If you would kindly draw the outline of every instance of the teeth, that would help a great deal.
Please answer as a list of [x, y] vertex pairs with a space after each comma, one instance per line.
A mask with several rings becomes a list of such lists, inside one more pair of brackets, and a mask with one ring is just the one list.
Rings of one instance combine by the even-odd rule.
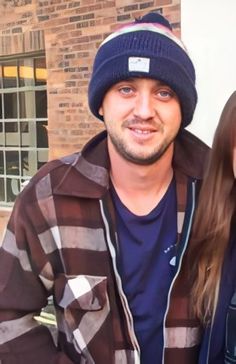
[[135, 132], [139, 134], [148, 134], [151, 132], [147, 130], [134, 129]]

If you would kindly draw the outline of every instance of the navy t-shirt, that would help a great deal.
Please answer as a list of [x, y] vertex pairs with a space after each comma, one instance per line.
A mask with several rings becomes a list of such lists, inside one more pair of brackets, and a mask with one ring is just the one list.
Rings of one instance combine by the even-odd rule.
[[116, 212], [117, 225], [119, 244], [117, 259], [118, 270], [121, 277], [123, 288], [128, 300], [134, 321], [135, 332], [140, 346], [142, 364], [161, 363], [163, 347], [163, 320], [166, 309], [168, 292], [175, 272], [175, 251], [177, 236], [177, 206], [175, 181], [173, 179], [169, 186], [167, 191], [156, 207], [148, 214], [144, 216], [138, 216], [129, 211], [120, 200], [113, 187], [112, 194]]

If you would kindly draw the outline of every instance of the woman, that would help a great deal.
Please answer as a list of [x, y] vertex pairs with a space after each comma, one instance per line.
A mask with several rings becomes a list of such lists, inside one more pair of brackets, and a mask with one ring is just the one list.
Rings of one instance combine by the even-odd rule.
[[[236, 298], [232, 299], [236, 286], [236, 168], [236, 92], [234, 92], [225, 105], [218, 125], [215, 134], [207, 172], [200, 192], [198, 208], [196, 213], [192, 236], [192, 248], [189, 254], [191, 271], [193, 272], [194, 281], [192, 294], [194, 312], [201, 320], [205, 329], [203, 339], [200, 363], [218, 364], [236, 362], [236, 314]], [[210, 356], [206, 359], [209, 352], [214, 352]], [[229, 307], [231, 301], [231, 310]], [[234, 311], [232, 305], [235, 305]]]

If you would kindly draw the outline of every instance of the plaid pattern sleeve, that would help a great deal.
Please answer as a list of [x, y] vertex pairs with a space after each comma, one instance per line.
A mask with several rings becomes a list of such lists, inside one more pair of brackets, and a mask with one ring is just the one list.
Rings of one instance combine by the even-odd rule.
[[46, 327], [38, 324], [34, 317], [47, 303], [47, 298], [51, 291], [53, 284], [53, 270], [51, 264], [40, 243], [40, 234], [37, 234], [33, 222], [38, 217], [34, 215], [29, 218], [28, 203], [24, 204], [25, 200], [23, 198], [17, 201], [7, 227], [0, 251], [0, 362], [8, 364], [19, 364], [32, 363], [36, 364], [49, 363], [54, 363], [72, 364], [71, 360], [64, 354], [57, 351], [51, 336]]
[[[0, 358], [5, 364], [46, 363], [60, 364], [81, 363], [91, 364], [108, 363], [135, 363], [133, 347], [128, 335], [123, 311], [121, 309], [112, 272], [110, 256], [107, 248], [98, 198], [82, 197], [75, 190], [78, 183], [79, 172], [74, 168], [73, 161], [68, 165], [65, 161], [57, 162], [57, 167], [51, 171], [43, 170], [33, 178], [16, 201], [0, 251]], [[58, 344], [56, 348], [47, 327], [39, 325], [34, 318], [47, 303], [47, 297], [53, 296], [57, 322]], [[89, 181], [80, 175], [79, 180], [81, 190], [88, 188]], [[70, 173], [69, 182], [64, 184], [60, 190], [55, 191], [62, 178], [67, 178]], [[68, 185], [68, 191], [63, 190]]]

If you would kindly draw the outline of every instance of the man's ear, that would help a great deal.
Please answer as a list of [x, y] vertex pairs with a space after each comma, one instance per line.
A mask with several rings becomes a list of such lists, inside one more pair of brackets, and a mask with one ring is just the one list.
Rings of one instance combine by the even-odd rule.
[[101, 105], [98, 111], [99, 115], [103, 116], [104, 115], [103, 111], [103, 107]]

